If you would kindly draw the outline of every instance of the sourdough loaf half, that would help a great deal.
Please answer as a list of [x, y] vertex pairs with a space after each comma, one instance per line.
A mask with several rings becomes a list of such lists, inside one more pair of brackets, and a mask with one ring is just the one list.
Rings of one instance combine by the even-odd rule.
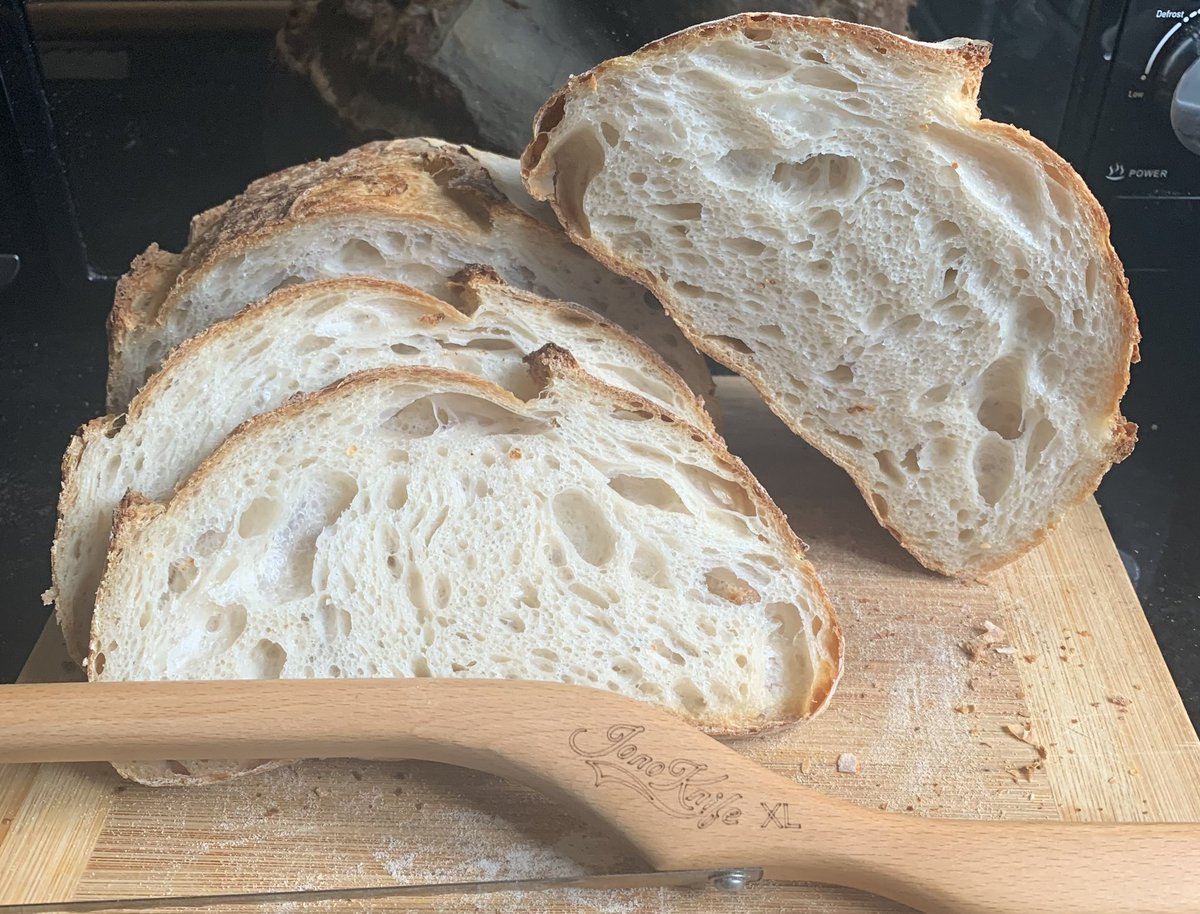
[[850, 472], [878, 518], [924, 565], [965, 576], [1000, 567], [1037, 543], [1069, 507], [1094, 490], [1105, 469], [1131, 451], [1136, 429], [1118, 413], [1139, 334], [1122, 267], [1108, 240], [1108, 220], [1080, 178], [1054, 153], [1022, 130], [981, 119], [975, 102], [989, 46], [964, 39], [924, 45], [878, 29], [821, 19], [755, 13], [690, 28], [574, 78], [542, 108], [522, 164], [531, 195], [551, 201], [573, 239], [600, 260], [651, 288], [697, 347], [749, 378], [786, 423]]
[[194, 218], [184, 252], [176, 255], [151, 246], [119, 282], [110, 319], [109, 410], [118, 413], [176, 344], [281, 286], [312, 279], [359, 275], [402, 281], [442, 298], [450, 296], [449, 278], [465, 266], [483, 264], [492, 267], [510, 284], [548, 297], [581, 303], [640, 337], [662, 354], [703, 397], [712, 394], [711, 378], [703, 361], [647, 291], [599, 265], [562, 235], [509, 203], [477, 161], [449, 145], [411, 139], [368, 144], [337, 158], [294, 167], [252, 183], [242, 195]]
[[[196, 470], [165, 505], [129, 497], [118, 512], [108, 563], [97, 597], [88, 669], [91, 680], [405, 676], [512, 678], [560, 681], [607, 689], [656, 704], [714, 733], [732, 735], [769, 729], [813, 714], [827, 702], [840, 670], [841, 642], [835, 615], [788, 522], [746, 469], [718, 440], [631, 393], [605, 385], [581, 371], [566, 351], [548, 345], [529, 359], [540, 394], [526, 402], [484, 379], [428, 367], [378, 369], [357, 374], [246, 422]], [[158, 783], [212, 780], [260, 763], [183, 763], [120, 766], [127, 776]]]
[[73, 439], [64, 460], [57, 532], [52, 552], [52, 586], [44, 598], [54, 601], [70, 654], [78, 661], [86, 655], [93, 599], [103, 568], [113, 513], [124, 494], [131, 489], [153, 499], [165, 499], [240, 422], [277, 407], [296, 393], [318, 390], [357, 370], [400, 365], [429, 365], [467, 372], [498, 384], [525, 398], [536, 393], [521, 359], [551, 341], [569, 348], [588, 372], [609, 385], [629, 388], [707, 432], [713, 432], [707, 413], [678, 376], [646, 345], [583, 307], [545, 300], [507, 286], [481, 268], [473, 268], [454, 285], [461, 310], [405, 285], [363, 278], [327, 280], [286, 287], [179, 346], [121, 415], [96, 418]]

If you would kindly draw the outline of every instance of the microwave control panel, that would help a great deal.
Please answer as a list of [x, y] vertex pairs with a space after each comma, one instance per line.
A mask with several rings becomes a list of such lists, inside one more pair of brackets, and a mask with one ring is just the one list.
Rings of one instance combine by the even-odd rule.
[[1200, 197], [1200, 0], [1182, 3], [1166, 3], [1131, 0], [1121, 25], [1102, 35], [1100, 52], [1110, 59], [1109, 77], [1084, 175], [1101, 200], [1114, 197]]

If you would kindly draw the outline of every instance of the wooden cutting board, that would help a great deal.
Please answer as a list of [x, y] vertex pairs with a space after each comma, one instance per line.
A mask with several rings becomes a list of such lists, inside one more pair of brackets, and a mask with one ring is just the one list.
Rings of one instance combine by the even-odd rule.
[[[740, 380], [725, 378], [719, 382], [731, 448], [746, 460], [806, 541], [842, 620], [847, 644], [846, 671], [831, 707], [819, 719], [773, 736], [736, 743], [747, 755], [820, 791], [865, 804], [927, 817], [1200, 822], [1200, 747], [1094, 500], [1075, 510], [1048, 542], [1014, 565], [975, 583], [946, 580], [923, 570], [878, 527], [845, 475], [792, 437]], [[486, 879], [612, 871], [642, 867], [626, 848], [530, 790], [478, 773], [424, 763], [311, 762], [209, 789], [152, 789], [123, 783], [104, 765], [0, 767], [0, 903], [153, 894], [180, 894]], [[809, 886], [759, 889], [737, 899], [662, 890], [591, 894], [578, 891], [371, 903], [371, 910], [569, 911], [767, 911], [890, 912], [902, 909], [859, 892]], [[31, 657], [23, 678], [42, 681], [71, 675], [52, 625]], [[996, 859], [996, 880], [1022, 879]], [[363, 905], [323, 903], [321, 909], [361, 910]]]

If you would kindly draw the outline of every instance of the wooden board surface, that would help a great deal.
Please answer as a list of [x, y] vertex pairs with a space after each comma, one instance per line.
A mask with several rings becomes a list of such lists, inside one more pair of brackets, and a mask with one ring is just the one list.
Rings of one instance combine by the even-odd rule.
[[[1200, 821], [1200, 747], [1094, 501], [1075, 510], [1048, 542], [1014, 565], [977, 582], [950, 581], [923, 570], [879, 528], [843, 474], [793, 438], [740, 380], [720, 380], [730, 446], [747, 461], [805, 539], [842, 620], [847, 642], [846, 672], [831, 707], [820, 718], [781, 734], [736, 743], [745, 754], [820, 791], [874, 807], [945, 817], [1133, 821]], [[621, 845], [530, 790], [481, 774], [430, 764], [316, 761], [208, 789], [155, 789], [123, 783], [105, 765], [0, 767], [0, 902], [511, 878], [640, 868], [642, 864]], [[674, 891], [570, 892], [370, 903], [370, 910], [799, 911], [890, 912], [902, 909], [854, 891], [809, 886], [759, 888], [737, 898]], [[28, 681], [69, 676], [56, 633], [49, 627], [23, 674]], [[855, 773], [839, 773], [836, 760], [848, 753], [858, 762]], [[362, 904], [322, 903], [322, 909], [362, 910]], [[1003, 632], [983, 639], [988, 622]]]

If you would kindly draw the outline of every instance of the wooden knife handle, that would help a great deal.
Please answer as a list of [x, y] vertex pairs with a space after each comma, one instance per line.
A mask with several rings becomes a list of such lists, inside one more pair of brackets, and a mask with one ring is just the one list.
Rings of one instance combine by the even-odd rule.
[[61, 761], [335, 757], [424, 759], [480, 769], [520, 781], [580, 808], [631, 842], [658, 870], [762, 865], [769, 879], [829, 882], [884, 895], [931, 914], [1200, 914], [1200, 824], [1102, 825], [935, 820], [869, 810], [815, 793], [750, 761], [670, 715], [605, 691], [534, 682], [411, 679], [238, 682], [90, 683], [0, 686], [0, 763]]

